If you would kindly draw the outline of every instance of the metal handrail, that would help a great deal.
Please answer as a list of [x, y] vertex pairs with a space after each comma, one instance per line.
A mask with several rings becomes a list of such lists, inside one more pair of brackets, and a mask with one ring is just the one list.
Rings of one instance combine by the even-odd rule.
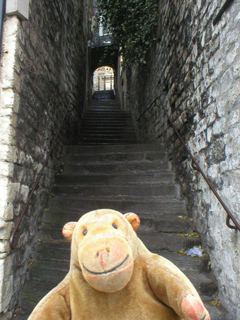
[[[199, 171], [211, 190], [214, 194], [223, 208], [226, 212], [227, 213], [226, 224], [230, 229], [232, 229], [240, 231], [240, 225], [235, 218], [222, 199], [213, 186], [208, 178], [199, 165], [196, 159], [192, 154], [187, 146], [184, 141], [176, 127], [168, 115], [167, 116], [168, 121], [173, 128], [179, 139], [182, 144], [188, 153], [190, 157], [192, 160], [192, 166], [195, 170]], [[138, 121], [139, 121], [144, 114], [154, 105], [159, 98], [161, 102], [161, 95], [154, 99], [154, 100], [144, 112], [139, 116]], [[232, 221], [235, 225], [230, 224], [230, 220], [233, 220]]]
[[213, 21], [213, 23], [214, 27], [219, 21], [221, 18], [223, 14], [230, 6], [232, 4], [234, 0], [226, 0], [224, 4]]
[[12, 232], [10, 239], [10, 245], [11, 249], [15, 249], [21, 233], [18, 236], [16, 240], [15, 237], [20, 225], [23, 218], [29, 205], [33, 195], [35, 191], [42, 176], [43, 172], [47, 165], [48, 161], [53, 149], [56, 142], [59, 134], [62, 128], [64, 122], [69, 111], [71, 107], [71, 104], [69, 104], [64, 115], [54, 139], [47, 156], [42, 168], [41, 169], [32, 188], [26, 204], [23, 209], [20, 215]]
[[6, 1], [7, 0], [0, 0], [0, 55], [1, 53], [2, 41], [3, 25], [3, 21], [5, 13]]

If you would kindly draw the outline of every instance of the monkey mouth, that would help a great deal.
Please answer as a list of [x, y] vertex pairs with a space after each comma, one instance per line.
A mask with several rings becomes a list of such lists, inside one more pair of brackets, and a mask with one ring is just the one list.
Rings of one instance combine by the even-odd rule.
[[95, 272], [90, 270], [84, 266], [84, 265], [83, 263], [83, 268], [88, 272], [91, 274], [96, 275], [101, 275], [110, 273], [114, 271], [118, 268], [122, 266], [127, 260], [129, 257], [129, 255], [127, 255], [122, 262], [118, 264], [118, 265], [114, 267], [109, 270], [102, 272]]

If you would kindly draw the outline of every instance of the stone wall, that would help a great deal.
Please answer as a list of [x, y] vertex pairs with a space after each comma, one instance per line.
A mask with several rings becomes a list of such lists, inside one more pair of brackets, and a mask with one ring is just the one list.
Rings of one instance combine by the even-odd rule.
[[[225, 0], [166, 1], [160, 0], [159, 5], [159, 22], [157, 34], [158, 42], [149, 54], [146, 65], [141, 67], [128, 70], [129, 75], [128, 80], [129, 104], [132, 109], [139, 140], [143, 142], [150, 141], [158, 141], [165, 142], [169, 155], [178, 174], [178, 181], [181, 185], [183, 194], [187, 197], [188, 211], [194, 218], [196, 228], [202, 235], [203, 242], [207, 246], [211, 261], [211, 266], [215, 273], [219, 282], [220, 298], [235, 320], [240, 318], [239, 300], [240, 294], [239, 284], [240, 278], [240, 238], [239, 233], [226, 227], [226, 214], [200, 175], [191, 166], [190, 160], [167, 121], [167, 115], [169, 115], [181, 133], [186, 143], [204, 171], [235, 217], [240, 222], [239, 204], [240, 200], [240, 189], [239, 185], [240, 171], [240, 22], [240, 1], [236, 0], [224, 14], [218, 24], [214, 26], [213, 21]], [[156, 97], [160, 97], [153, 103]]]
[[[1, 318], [10, 320], [19, 289], [25, 280], [32, 247], [37, 240], [37, 233], [42, 212], [47, 203], [55, 169], [57, 165], [57, 160], [64, 144], [72, 142], [79, 124], [82, 112], [87, 103], [87, 91], [86, 78], [90, 81], [87, 67], [88, 63], [88, 56], [87, 41], [89, 37], [89, 13], [88, 0], [80, 2], [76, 0], [64, 1], [30, 1], [29, 21], [21, 21], [16, 15], [5, 17], [1, 63], [1, 96], [0, 119], [0, 189], [1, 193], [0, 206], [0, 303]], [[20, 226], [21, 233], [16, 250], [11, 250], [9, 244], [10, 233], [23, 208], [26, 203], [35, 179], [41, 169], [59, 126], [68, 107], [70, 107], [55, 147], [23, 221]]]

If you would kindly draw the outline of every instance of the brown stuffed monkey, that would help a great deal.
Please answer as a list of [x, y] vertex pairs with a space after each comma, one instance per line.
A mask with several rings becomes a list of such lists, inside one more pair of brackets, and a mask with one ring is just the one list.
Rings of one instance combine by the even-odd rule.
[[88, 212], [77, 222], [70, 222], [63, 227], [63, 236], [71, 241], [71, 259], [69, 272], [62, 282], [41, 300], [32, 313], [28, 320], [129, 320], [210, 320], [210, 317], [197, 292], [189, 280], [174, 264], [162, 257], [148, 251], [135, 232], [141, 223], [136, 213], [129, 213], [125, 215], [113, 210], [104, 209]]

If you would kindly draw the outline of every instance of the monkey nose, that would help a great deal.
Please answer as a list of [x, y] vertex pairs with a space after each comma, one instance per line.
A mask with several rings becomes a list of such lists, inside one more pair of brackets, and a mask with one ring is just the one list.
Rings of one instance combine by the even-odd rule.
[[98, 251], [96, 254], [97, 257], [99, 257], [100, 263], [103, 269], [104, 270], [106, 266], [107, 261], [108, 259], [107, 260], [110, 250], [108, 249], [103, 249], [105, 250]]
[[105, 248], [105, 249], [97, 251], [96, 256], [99, 257], [101, 255], [107, 254], [107, 256], [110, 252], [111, 251], [107, 248]]

